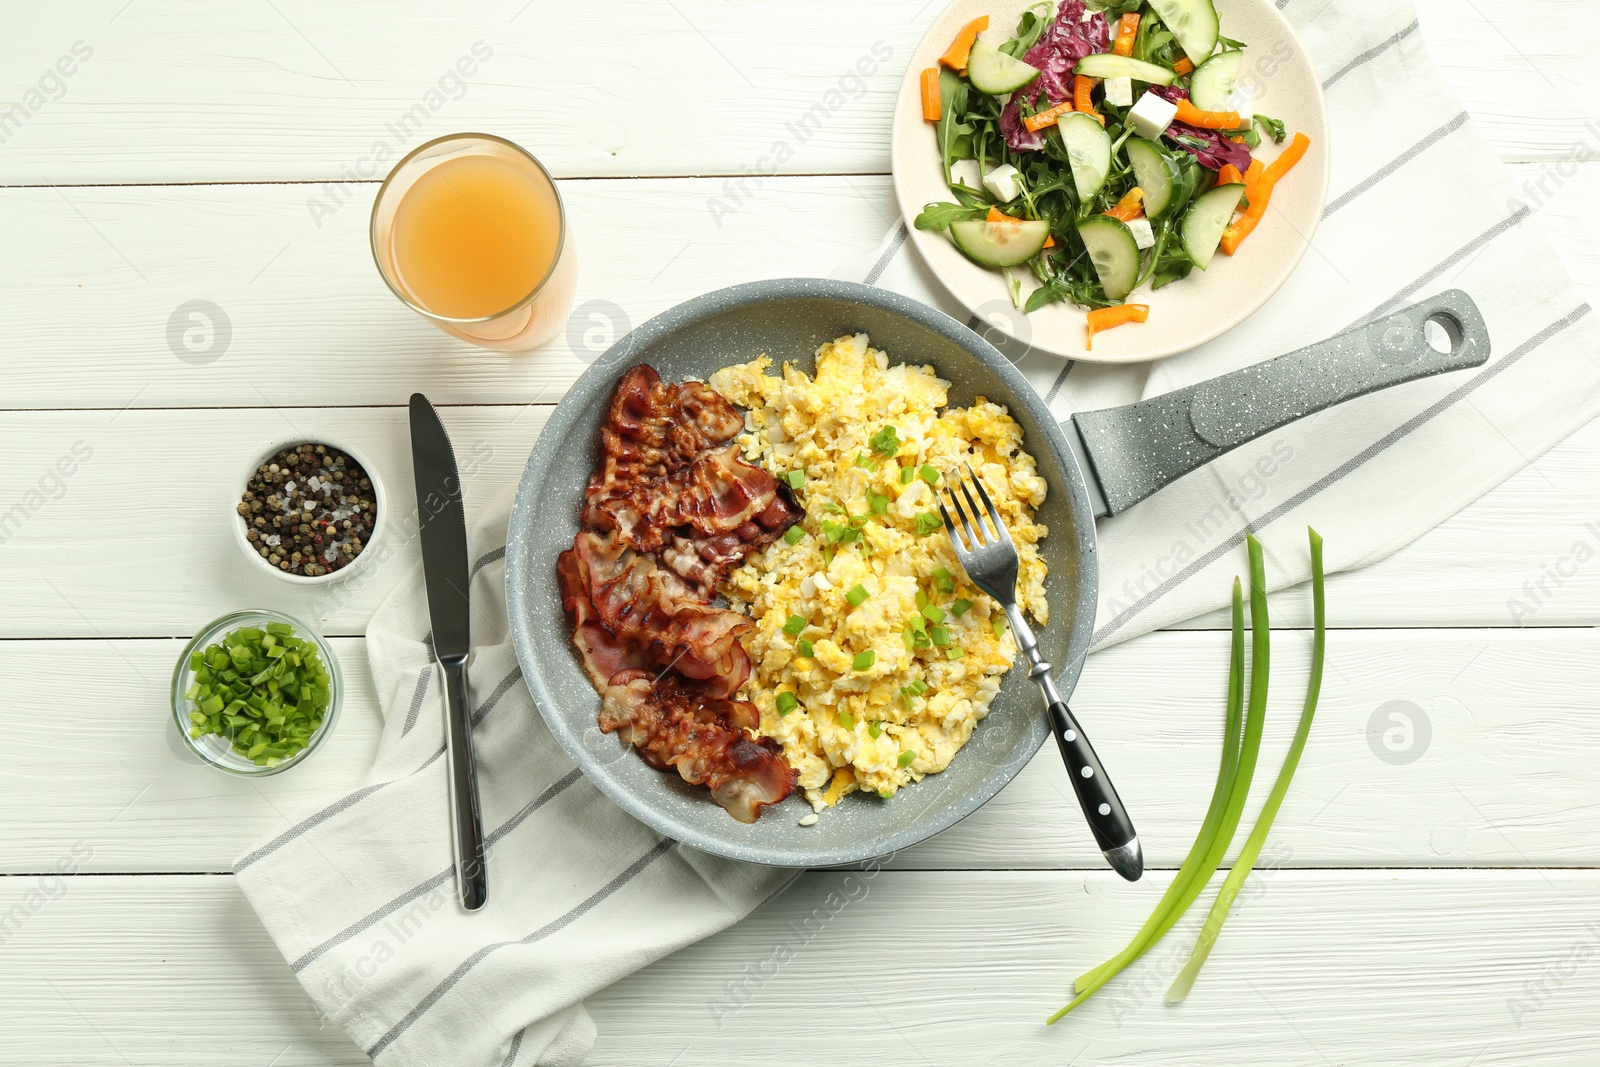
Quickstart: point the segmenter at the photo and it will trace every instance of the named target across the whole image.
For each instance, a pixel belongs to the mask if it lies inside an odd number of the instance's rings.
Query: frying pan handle
[[[1305,416],[1380,389],[1438,374],[1482,365],[1490,356],[1490,341],[1480,310],[1464,291],[1452,290],[1303,349],[1132,405],[1076,414],[1072,419],[1110,515],[1122,511],[1207,462],[1243,444]],[[1425,328],[1430,321],[1440,327],[1450,342],[1449,352],[1437,352],[1426,339]]]

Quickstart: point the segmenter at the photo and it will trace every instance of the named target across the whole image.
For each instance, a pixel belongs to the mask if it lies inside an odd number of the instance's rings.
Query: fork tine
[[[989,539],[988,532],[983,529],[982,519],[983,513],[979,508],[965,479],[961,479],[958,484],[961,491],[971,508],[975,523],[985,539]]]
[[[957,529],[946,507],[942,496],[936,494],[936,501],[950,539],[952,547],[958,557],[963,557],[967,551],[965,545],[957,535]]]
[[[962,529],[969,550],[974,550],[982,545],[981,537],[975,532],[973,524],[962,507],[959,498],[952,492],[947,494],[960,520]]]
[[[986,509],[992,524],[1000,540],[1009,546],[1012,542],[1009,532],[1001,520],[997,510],[988,495],[981,480],[974,473],[968,465],[964,464],[969,478],[974,486]]]

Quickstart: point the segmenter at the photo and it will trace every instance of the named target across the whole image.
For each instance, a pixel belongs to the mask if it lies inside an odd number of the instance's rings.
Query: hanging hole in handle
[[[1453,315],[1443,311],[1436,311],[1425,320],[1423,327],[1425,341],[1432,350],[1441,355],[1449,355],[1454,353],[1462,342],[1464,331],[1460,321]]]

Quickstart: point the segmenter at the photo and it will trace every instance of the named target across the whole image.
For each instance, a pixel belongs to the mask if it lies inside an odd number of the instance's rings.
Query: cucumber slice
[[[1211,56],[1216,47],[1219,36],[1219,19],[1212,0],[1150,0],[1150,6],[1173,33],[1188,58],[1198,66]]]
[[[981,40],[976,40],[972,46],[968,59],[967,76],[972,86],[982,92],[996,96],[1021,89],[1040,75],[1038,69],[997,49]]]
[[[1119,302],[1131,293],[1140,274],[1140,253],[1135,239],[1129,227],[1119,220],[1107,215],[1096,215],[1078,222],[1078,232],[1085,245],[1094,268],[1108,299]]]
[[[1219,245],[1224,232],[1233,219],[1235,211],[1246,189],[1242,183],[1230,183],[1215,187],[1196,199],[1182,222],[1181,240],[1185,252],[1201,270],[1207,269]]]
[[[1174,166],[1167,156],[1151,142],[1135,136],[1125,143],[1124,148],[1134,173],[1136,183],[1143,193],[1142,205],[1145,215],[1151,219],[1160,218],[1167,210],[1172,199],[1176,178]]]
[[[1080,200],[1087,200],[1100,190],[1109,175],[1111,160],[1111,139],[1107,131],[1093,118],[1082,112],[1071,112],[1062,116],[1056,124],[1067,152],[1075,186]]]
[[[1012,220],[992,222],[975,219],[953,221],[948,228],[954,243],[973,261],[986,267],[1010,267],[1026,262],[1041,250],[1049,236],[1049,223],[1042,220]]]
[[[1192,102],[1200,109],[1214,111],[1232,111],[1232,98],[1242,66],[1244,50],[1235,50],[1220,53],[1206,60],[1191,74],[1190,93]]]
[[[1169,85],[1175,81],[1177,75],[1171,69],[1132,58],[1110,53],[1087,55],[1077,63],[1075,71],[1088,77],[1104,79],[1119,77],[1129,77],[1136,81],[1152,84]]]

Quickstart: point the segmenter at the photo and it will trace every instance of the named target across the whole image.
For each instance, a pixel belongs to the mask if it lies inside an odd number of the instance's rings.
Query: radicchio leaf
[[[1109,28],[1104,12],[1095,11],[1085,20],[1085,0],[1061,0],[1056,18],[1023,57],[1024,62],[1039,69],[1041,74],[1031,85],[1018,92],[1002,111],[1000,119],[1001,132],[1010,148],[1018,152],[1035,151],[1043,146],[1041,133],[1027,130],[1023,123],[1020,100],[1025,98],[1036,112],[1072,97],[1072,80],[1077,62],[1085,56],[1109,51]]]
[[[1250,150],[1246,145],[1233,142],[1225,132],[1202,128],[1174,120],[1166,131],[1166,136],[1181,148],[1193,154],[1199,163],[1214,171],[1220,170],[1223,165],[1232,163],[1242,174],[1248,170],[1251,159]],[[1148,90],[1173,103],[1188,99],[1188,91],[1178,86],[1151,85]]]

